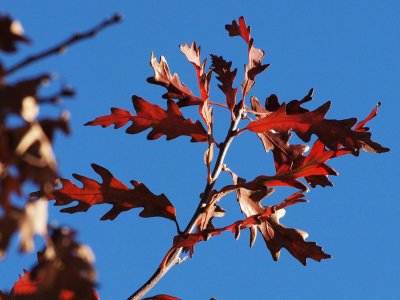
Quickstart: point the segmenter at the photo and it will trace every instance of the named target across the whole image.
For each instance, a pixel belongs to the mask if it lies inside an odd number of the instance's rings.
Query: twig
[[[213,179],[206,186],[199,204],[188,225],[183,233],[186,234],[191,233],[194,229],[200,217],[203,212],[213,188],[214,185],[223,168],[225,156],[237,130],[238,125],[242,117],[242,115],[245,111],[245,108],[237,105],[235,109],[235,117],[232,121],[225,140],[221,146],[211,177]],[[182,251],[182,247],[172,252],[163,270],[159,267],[148,281],[127,299],[130,300],[137,300],[144,296],[175,264],[179,263],[179,256]]]
[[[112,16],[111,18],[107,19],[101,23],[90,30],[83,33],[79,33],[75,34],[63,42],[49,49],[35,55],[30,56],[21,61],[13,66],[6,70],[0,71],[2,76],[8,75],[36,61],[40,60],[44,58],[61,52],[65,50],[67,46],[69,46],[79,41],[95,36],[98,32],[107,27],[113,24],[117,23],[121,21],[122,17],[121,15],[117,13]]]

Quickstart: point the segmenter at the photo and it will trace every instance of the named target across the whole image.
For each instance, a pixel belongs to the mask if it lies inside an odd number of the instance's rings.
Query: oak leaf
[[[291,137],[291,132],[276,132],[269,130],[262,133],[256,133],[262,142],[266,152],[272,151],[276,170],[278,170],[281,166],[286,165],[290,166],[290,169],[295,169],[299,167],[304,160],[303,154],[310,148],[306,145],[293,145],[289,144],[289,140]],[[311,175],[309,176],[305,176],[306,181],[313,187],[317,185],[326,186],[334,186],[329,180],[327,175]],[[261,106],[256,97],[251,97],[251,104],[253,111],[261,114],[256,114],[257,119],[261,119],[270,112]],[[336,171],[331,168],[329,172],[330,175],[337,175]],[[273,102],[267,102],[266,106],[270,108],[274,106]],[[310,92],[303,100],[298,102],[301,103],[305,99],[310,96]],[[270,96],[269,99],[273,99],[275,98]]]
[[[234,20],[230,25],[226,25],[225,28],[228,32],[230,36],[241,36],[248,45],[248,55],[249,63],[245,67],[245,80],[241,83],[243,97],[248,94],[255,82],[255,77],[260,73],[270,66],[269,64],[262,64],[261,60],[262,60],[265,54],[264,51],[259,49],[254,46],[254,39],[250,37],[250,26],[247,26],[244,18],[240,17],[238,21]]]
[[[350,153],[350,151],[346,149],[342,149],[337,151],[329,150],[325,150],[325,146],[320,140],[316,140],[313,145],[308,155],[299,159],[295,164],[291,165],[283,164],[277,170],[275,176],[260,175],[250,182],[242,184],[242,187],[253,190],[257,190],[273,186],[289,186],[305,190],[309,190],[304,184],[297,180],[299,178],[320,175],[337,175],[337,172],[329,166],[324,163],[330,159],[341,155]]]
[[[235,77],[236,77],[237,69],[231,70],[232,62],[228,62],[223,59],[222,56],[218,56],[211,54],[212,64],[212,70],[219,76],[215,77],[223,84],[218,84],[218,86],[225,95],[227,104],[231,112],[232,120],[233,118],[233,111],[236,104],[236,96],[238,89],[232,87]]]
[[[55,190],[47,196],[49,200],[55,199],[56,201],[54,205],[58,206],[67,205],[78,200],[78,205],[62,209],[61,212],[73,213],[86,211],[95,204],[102,204],[107,203],[113,206],[100,220],[113,220],[122,212],[134,208],[142,207],[143,209],[138,216],[145,217],[163,217],[172,220],[177,224],[175,209],[164,194],[158,195],[154,194],[142,183],[132,180],[131,183],[135,189],[130,189],[118,180],[106,169],[96,164],[91,164],[94,171],[101,176],[103,182],[99,183],[92,179],[76,174],[71,175],[83,184],[83,189],[77,186],[67,179],[60,179],[63,187]],[[37,197],[40,192],[33,192],[30,196]]]
[[[199,121],[193,122],[189,119],[185,119],[176,103],[172,100],[168,100],[168,107],[166,111],[157,105],[154,105],[137,96],[133,95],[132,98],[133,105],[138,115],[132,116],[130,112],[122,109],[114,108],[111,109],[111,115],[99,117],[92,121],[86,123],[85,125],[91,125],[93,126],[100,125],[104,128],[114,124],[115,129],[125,126],[127,122],[131,121],[133,123],[125,130],[129,134],[136,134],[146,130],[152,128],[147,137],[150,140],[157,139],[166,134],[166,139],[170,140],[183,135],[192,137],[191,142],[207,142],[207,133]]]
[[[156,59],[158,58],[154,57],[154,53],[151,53],[151,59],[150,64],[154,71],[154,76],[147,78],[147,82],[165,87],[167,89],[167,93],[162,96],[163,98],[168,99],[178,99],[178,106],[180,107],[192,105],[199,105],[203,100],[193,95],[193,94],[189,88],[181,83],[179,77],[175,72],[172,76],[171,74],[167,62],[164,56],[161,56],[159,64]]]
[[[47,209],[48,205],[46,200],[42,199],[34,201],[28,202],[24,208],[22,209],[12,206],[8,207],[4,212],[4,214],[0,219],[0,258],[4,258],[6,250],[13,235],[18,232],[20,236],[20,251],[25,252],[32,252],[34,248],[34,236],[37,234],[46,237],[47,233],[47,217],[48,211]]]
[[[244,229],[253,227],[268,222],[273,225],[276,232],[276,239],[279,239],[280,245],[277,240],[273,240],[273,257],[276,261],[279,257],[279,251],[283,246],[298,260],[305,265],[307,258],[311,258],[317,261],[321,261],[321,259],[330,258],[331,256],[323,252],[321,247],[317,246],[315,242],[305,242],[306,233],[296,229],[287,228],[279,223],[279,218],[284,215],[284,208],[297,203],[305,202],[304,195],[298,192],[278,204],[274,206],[265,207],[262,212],[254,214],[223,228],[207,229],[191,234],[182,233],[174,237],[173,245],[160,264],[161,269],[165,268],[167,262],[171,254],[177,249],[182,248],[186,251],[190,251],[190,257],[192,257],[194,250],[194,246],[201,241],[207,241],[210,237],[221,234],[226,231],[232,231],[237,240],[240,235],[240,231]]]
[[[371,133],[364,131],[351,130],[358,120],[354,118],[342,120],[333,120],[325,119],[325,115],[329,109],[331,102],[327,102],[315,110],[297,113],[288,113],[286,103],[284,103],[272,113],[259,120],[251,122],[248,126],[240,131],[249,130],[258,133],[266,132],[272,130],[280,132],[286,132],[292,129],[303,141],[307,142],[311,139],[311,135],[314,134],[330,149],[337,150],[342,146],[352,151],[353,155],[358,155],[360,149],[370,152],[377,153],[382,153],[390,150],[370,140]]]
[[[197,47],[194,41],[190,46],[186,43],[185,45],[179,47],[182,52],[195,68],[196,70],[198,83],[202,100],[205,101],[209,98],[209,86],[211,78],[212,73],[212,69],[205,73],[206,59],[202,62],[200,57],[201,47]]]
[[[324,258],[330,258],[330,255],[325,254],[320,247],[313,242],[306,242],[305,239],[309,235],[305,232],[297,229],[288,228],[279,223],[279,219],[285,215],[285,211],[283,208],[275,207],[274,212],[263,222],[256,226],[260,231],[269,250],[274,260],[277,261],[280,255],[280,251],[282,247],[286,248],[290,253],[304,265],[306,265],[306,259],[309,258],[319,261]],[[271,209],[271,206],[262,207],[261,201],[273,191],[265,190],[252,191],[244,188],[237,189],[237,198],[242,212],[248,217],[255,214],[261,214]],[[284,201],[293,204],[306,201],[300,191]],[[254,243],[257,235],[257,231],[255,227],[250,227],[250,248]],[[231,172],[235,184],[239,184],[244,180],[237,177],[237,175]]]

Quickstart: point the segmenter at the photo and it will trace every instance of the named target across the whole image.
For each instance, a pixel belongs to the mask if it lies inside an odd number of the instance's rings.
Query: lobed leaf
[[[389,149],[381,146],[370,139],[371,133],[359,130],[352,130],[351,128],[358,120],[354,118],[343,120],[333,120],[325,119],[325,115],[329,109],[331,102],[328,102],[313,111],[304,110],[299,107],[288,110],[285,102],[279,106],[275,111],[256,121],[252,121],[248,126],[240,131],[249,130],[258,133],[262,133],[270,131],[286,132],[292,129],[303,141],[307,142],[311,139],[311,135],[314,134],[330,149],[337,150],[342,146],[352,151],[353,155],[358,155],[360,148],[368,152],[381,153],[389,151]]]
[[[241,230],[268,223],[275,231],[268,233],[276,236],[272,236],[269,243],[271,252],[276,261],[279,257],[279,250],[284,247],[297,259],[304,265],[306,264],[306,259],[311,258],[317,261],[332,257],[323,252],[321,247],[317,246],[315,242],[305,242],[306,233],[296,229],[287,228],[279,223],[279,219],[284,215],[284,208],[297,203],[306,201],[300,191],[277,205],[270,207],[265,207],[262,212],[251,215],[245,219],[234,223],[226,227],[214,229],[206,229],[195,233],[189,234],[182,233],[182,234],[175,236],[172,247],[168,252],[161,263],[159,268],[163,269],[173,251],[180,248],[190,252],[190,257],[192,257],[194,250],[194,246],[201,241],[207,241],[210,237],[221,234],[222,232],[231,230],[238,240]]]
[[[248,45],[248,53],[249,63],[245,67],[245,78],[241,85],[242,87],[242,93],[244,97],[248,94],[255,82],[255,77],[271,65],[267,64],[262,64],[261,60],[262,60],[265,54],[264,51],[254,47],[254,40],[250,36],[250,26],[247,26],[244,18],[240,17],[238,23],[235,19],[229,26],[229,24],[224,27],[229,32],[229,36],[241,36]]]
[[[199,105],[202,101],[202,99],[195,96],[193,94],[189,88],[181,83],[179,77],[175,72],[172,76],[171,74],[165,57],[161,56],[159,64],[154,56],[152,52],[150,64],[154,71],[154,76],[147,78],[147,81],[152,84],[156,84],[164,87],[167,89],[167,93],[162,96],[163,98],[168,99],[176,99],[180,100],[177,103],[179,107],[194,105]]]
[[[136,134],[146,130],[152,128],[147,137],[150,140],[157,139],[166,134],[166,139],[170,140],[183,135],[192,137],[191,142],[206,142],[208,139],[207,133],[200,122],[193,123],[190,119],[185,119],[176,103],[169,99],[168,102],[168,107],[166,111],[161,108],[160,106],[152,104],[137,96],[133,95],[132,98],[133,105],[137,113],[137,116],[132,116],[130,112],[122,109],[114,108],[111,109],[111,115],[99,117],[92,121],[86,123],[85,126],[89,125],[93,126],[100,125],[104,128],[113,124],[115,129],[120,128],[130,121],[133,123],[125,130],[129,134]]]
[[[145,217],[162,217],[174,221],[177,225],[175,209],[164,194],[158,195],[153,194],[144,184],[136,181],[130,181],[135,189],[130,189],[118,180],[106,169],[93,163],[92,166],[93,170],[102,177],[103,182],[99,183],[92,179],[76,174],[72,176],[83,184],[83,189],[77,186],[67,179],[60,179],[62,184],[62,188],[55,190],[47,196],[49,200],[56,200],[54,205],[58,206],[67,205],[78,200],[78,205],[62,209],[61,212],[73,213],[80,212],[84,212],[94,205],[107,203],[113,206],[100,220],[113,220],[122,212],[135,208],[142,207],[143,209],[138,216]],[[37,197],[40,192],[33,192],[30,197]]]
[[[212,64],[211,66],[213,71],[219,76],[215,77],[223,84],[218,86],[225,95],[226,97],[226,102],[231,112],[232,120],[233,118],[233,111],[236,104],[236,95],[238,90],[236,87],[234,90],[232,86],[238,69],[231,71],[232,62],[227,62],[221,57],[223,56],[218,56],[211,54]]]

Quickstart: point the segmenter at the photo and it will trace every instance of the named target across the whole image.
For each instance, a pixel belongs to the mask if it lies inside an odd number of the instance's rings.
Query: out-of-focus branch
[[[100,31],[109,26],[117,23],[121,21],[122,17],[120,14],[116,13],[111,17],[107,19],[93,28],[85,32],[81,33],[77,33],[72,36],[59,44],[48,49],[35,55],[29,56],[8,69],[0,70],[2,76],[8,75],[32,63],[40,60],[52,55],[59,53],[63,51],[69,46],[77,42],[94,36]]]

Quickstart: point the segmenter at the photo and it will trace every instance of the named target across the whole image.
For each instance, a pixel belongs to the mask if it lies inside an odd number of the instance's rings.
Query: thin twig
[[[79,41],[95,36],[98,32],[107,27],[113,24],[117,23],[121,21],[122,17],[121,15],[117,13],[112,16],[111,18],[107,19],[101,23],[90,30],[83,33],[79,33],[75,34],[69,38],[57,45],[50,48],[49,49],[34,55],[28,57],[6,70],[2,70],[2,76],[10,74],[32,63],[52,55],[63,52],[67,47]]]
[[[211,177],[212,178],[211,182],[207,184],[200,202],[195,212],[183,233],[186,234],[191,233],[194,229],[200,217],[203,212],[216,181],[223,168],[225,156],[237,130],[238,125],[242,117],[242,115],[245,111],[245,108],[238,105],[235,109],[235,117],[232,121],[226,137],[220,149]],[[173,266],[179,262],[179,256],[182,251],[182,247],[172,252],[168,259],[168,260],[163,269],[159,267],[148,281],[133,294],[127,300],[137,300],[144,296]]]

